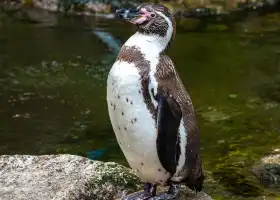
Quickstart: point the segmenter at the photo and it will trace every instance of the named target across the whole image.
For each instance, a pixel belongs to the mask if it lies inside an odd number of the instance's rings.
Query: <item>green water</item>
[[[116,56],[101,39],[96,36],[89,28],[99,28],[110,33],[123,43],[134,31],[133,27],[120,21],[95,18],[89,20],[59,17],[55,26],[45,26],[9,20],[2,21],[0,28],[0,154],[44,154],[67,153],[87,156],[87,151],[105,148],[104,154],[97,159],[107,161],[115,161],[126,165],[126,162],[118,146],[108,118],[106,99],[106,80],[108,72]],[[199,122],[203,163],[207,176],[205,191],[217,199],[262,199],[261,196],[272,197],[278,194],[277,190],[263,189],[251,172],[251,166],[263,156],[280,147],[279,127],[280,117],[280,33],[279,24],[274,24],[270,21],[280,21],[279,15],[272,15],[264,23],[262,18],[246,21],[233,30],[221,31],[217,28],[200,32],[183,32],[178,30],[176,39],[168,53],[173,60],[180,75],[193,100]]]

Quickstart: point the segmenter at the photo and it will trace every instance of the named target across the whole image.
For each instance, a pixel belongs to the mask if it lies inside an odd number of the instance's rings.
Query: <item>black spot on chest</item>
[[[141,84],[141,88],[138,92],[143,95],[143,98],[147,108],[151,114],[154,120],[155,118],[156,120],[156,109],[153,104],[152,102],[152,98],[149,91],[150,77],[149,78],[150,68],[150,61],[146,60],[144,56],[138,47],[134,46],[123,46],[117,58],[117,60],[122,61],[129,63],[133,63],[138,70],[139,72]],[[133,103],[131,100],[130,104],[133,105]],[[126,99],[127,102],[129,102],[129,99]]]

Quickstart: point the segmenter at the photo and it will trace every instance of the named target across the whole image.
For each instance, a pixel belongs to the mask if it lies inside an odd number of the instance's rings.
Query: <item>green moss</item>
[[[113,162],[107,162],[105,163],[101,163],[96,167],[96,171],[98,171],[98,178],[93,180],[93,183],[100,185],[104,184],[105,183],[112,183],[113,185],[120,186],[126,189],[126,190],[135,191],[136,189],[140,189],[140,184],[141,184],[140,180],[132,170],[128,168]]]
[[[211,122],[219,121],[228,119],[232,116],[226,114],[221,111],[220,111],[215,108],[210,107],[209,106],[208,111],[204,112],[201,114],[204,119]]]
[[[228,26],[221,24],[210,24],[212,25],[207,25],[205,29],[207,31],[226,31],[230,28]]]
[[[33,5],[33,1],[31,0],[23,0],[23,4],[28,5]]]
[[[200,19],[190,18],[183,18],[178,22],[178,26],[184,29],[185,30],[193,30],[198,27],[201,23],[201,20]]]
[[[239,150],[234,151],[230,151],[228,155],[221,158],[217,161],[216,167],[213,174],[218,177],[220,177],[219,180],[222,184],[226,186],[228,190],[240,195],[245,196],[258,196],[262,194],[263,190],[262,186],[261,186],[256,178],[251,172],[251,168],[246,165],[253,159],[250,157],[254,156]]]

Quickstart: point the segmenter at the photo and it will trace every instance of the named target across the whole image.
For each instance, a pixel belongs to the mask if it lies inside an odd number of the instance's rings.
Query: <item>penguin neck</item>
[[[171,40],[172,34],[173,33],[169,34],[168,33],[163,37],[155,34],[151,35],[144,34],[140,32],[137,32],[129,38],[125,44],[127,46],[136,46],[140,49],[143,54],[148,55],[148,54],[152,56],[152,55],[157,56],[160,54],[164,53],[167,49]]]

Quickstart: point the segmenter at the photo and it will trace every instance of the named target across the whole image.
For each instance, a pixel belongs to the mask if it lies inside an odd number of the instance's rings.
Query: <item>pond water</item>
[[[9,19],[2,22],[0,28],[0,154],[45,154],[68,153],[90,157],[95,149],[98,160],[113,161],[127,165],[123,155],[119,148],[109,121],[106,102],[106,80],[108,72],[116,57],[116,52],[97,35],[94,30],[110,33],[117,45],[123,43],[136,29],[117,19],[57,17],[57,23],[51,26],[15,21]],[[260,199],[274,197],[279,191],[263,188],[251,172],[251,166],[263,156],[280,148],[279,124],[280,120],[280,44],[279,13],[267,17],[248,20],[233,30],[221,31],[214,29],[197,32],[187,32],[179,30],[168,54],[172,58],[181,77],[192,98],[199,122],[203,163],[207,176],[206,191],[217,199]],[[277,24],[271,25],[271,19],[276,19]]]

